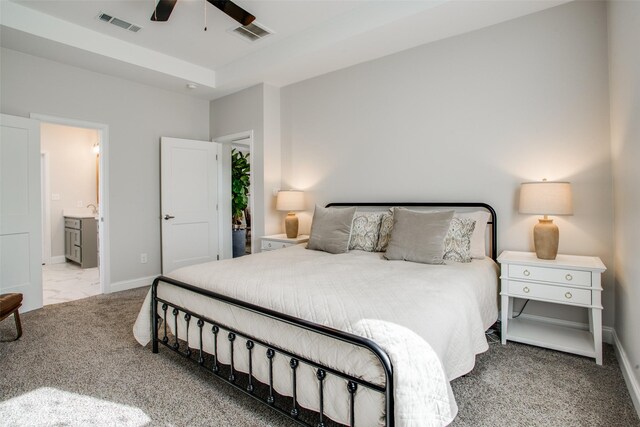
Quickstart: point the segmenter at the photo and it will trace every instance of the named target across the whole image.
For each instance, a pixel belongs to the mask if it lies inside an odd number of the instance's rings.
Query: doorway
[[[233,258],[252,254],[252,216],[253,208],[252,204],[251,179],[251,165],[250,146],[239,143],[232,143],[231,158],[232,177],[231,178],[233,232],[232,233],[232,243],[233,247],[232,254]]]
[[[233,258],[233,233],[234,229],[232,211],[232,152],[240,152],[248,159],[249,168],[248,215],[246,213],[243,220],[246,227],[248,218],[249,229],[246,233],[247,237],[245,244],[245,254],[255,253],[259,251],[257,245],[259,240],[253,234],[255,214],[254,192],[255,186],[254,165],[253,130],[215,138],[214,142],[221,144],[221,154],[219,186],[220,222],[220,230],[221,242],[220,247],[221,259]]]
[[[108,237],[104,212],[108,212],[106,192],[106,158],[108,129],[106,125],[32,114],[32,118],[40,120],[41,142],[41,161],[43,284],[43,304],[47,305],[76,300],[107,292]]]

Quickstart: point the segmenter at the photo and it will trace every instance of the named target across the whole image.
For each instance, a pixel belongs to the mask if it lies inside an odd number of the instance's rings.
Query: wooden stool
[[[18,311],[22,304],[23,296],[21,293],[9,293],[0,295],[0,321],[2,321],[8,317],[13,313],[15,321],[17,332],[17,337],[13,340],[8,341],[14,341],[20,338],[22,334],[22,329],[19,315],[19,311]]]

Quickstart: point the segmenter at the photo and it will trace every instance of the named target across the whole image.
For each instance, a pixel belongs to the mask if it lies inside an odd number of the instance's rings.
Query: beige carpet
[[[132,335],[131,329],[147,289],[139,289],[50,306],[22,316],[25,333],[18,342],[0,343],[0,425],[5,426],[108,426],[289,426],[290,422],[207,374],[203,370],[162,347],[158,356],[138,345]],[[604,367],[596,366],[592,359],[511,343],[506,346],[492,344],[488,352],[478,356],[475,370],[452,383],[460,410],[454,426],[640,426],[611,347],[605,346]],[[13,332],[13,320],[8,318],[0,324],[0,337],[6,340]]]

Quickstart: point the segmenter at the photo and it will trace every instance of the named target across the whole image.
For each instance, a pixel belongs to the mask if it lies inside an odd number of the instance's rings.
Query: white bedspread
[[[401,261],[386,261],[380,254],[357,251],[336,255],[306,249],[301,245],[235,259],[202,264],[176,270],[169,277],[209,290],[300,318],[373,339],[389,354],[394,367],[395,417],[397,426],[442,426],[452,421],[458,411],[448,382],[470,371],[475,364],[475,355],[489,349],[484,332],[497,318],[497,265],[489,259],[435,266]],[[161,284],[158,289],[159,296],[248,333],[312,359],[320,359],[374,383],[384,384],[384,374],[376,359],[363,350],[306,332],[291,333],[293,327],[258,318],[255,314],[231,307],[192,293]],[[325,384],[325,414],[338,422],[348,423],[347,393],[343,381],[329,376]],[[356,404],[358,425],[377,425],[383,414],[379,411],[381,399],[379,394],[362,388],[358,390]],[[318,398],[317,384],[312,368],[301,365],[298,374],[300,385],[298,400],[302,406],[316,410]],[[151,339],[149,294],[134,326],[134,335],[140,344],[146,345]],[[275,362],[275,389],[286,396],[291,394],[290,370],[284,359]],[[254,359],[254,375],[262,382],[268,383],[268,365],[265,357]],[[248,359],[244,352],[237,352],[234,361],[238,370],[248,372]],[[219,361],[228,363],[228,341],[223,340],[219,352]],[[190,346],[198,347],[197,327],[192,323],[189,336]],[[212,352],[213,339],[211,334],[205,334],[205,348]],[[181,319],[178,329],[183,338],[185,324]],[[257,345],[253,354],[263,354],[264,348]]]

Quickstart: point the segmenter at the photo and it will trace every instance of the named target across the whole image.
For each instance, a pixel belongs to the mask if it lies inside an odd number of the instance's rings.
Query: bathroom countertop
[[[97,219],[98,215],[92,211],[94,209],[86,208],[70,208],[68,209],[63,209],[63,216],[67,218],[82,219],[92,218]]]

